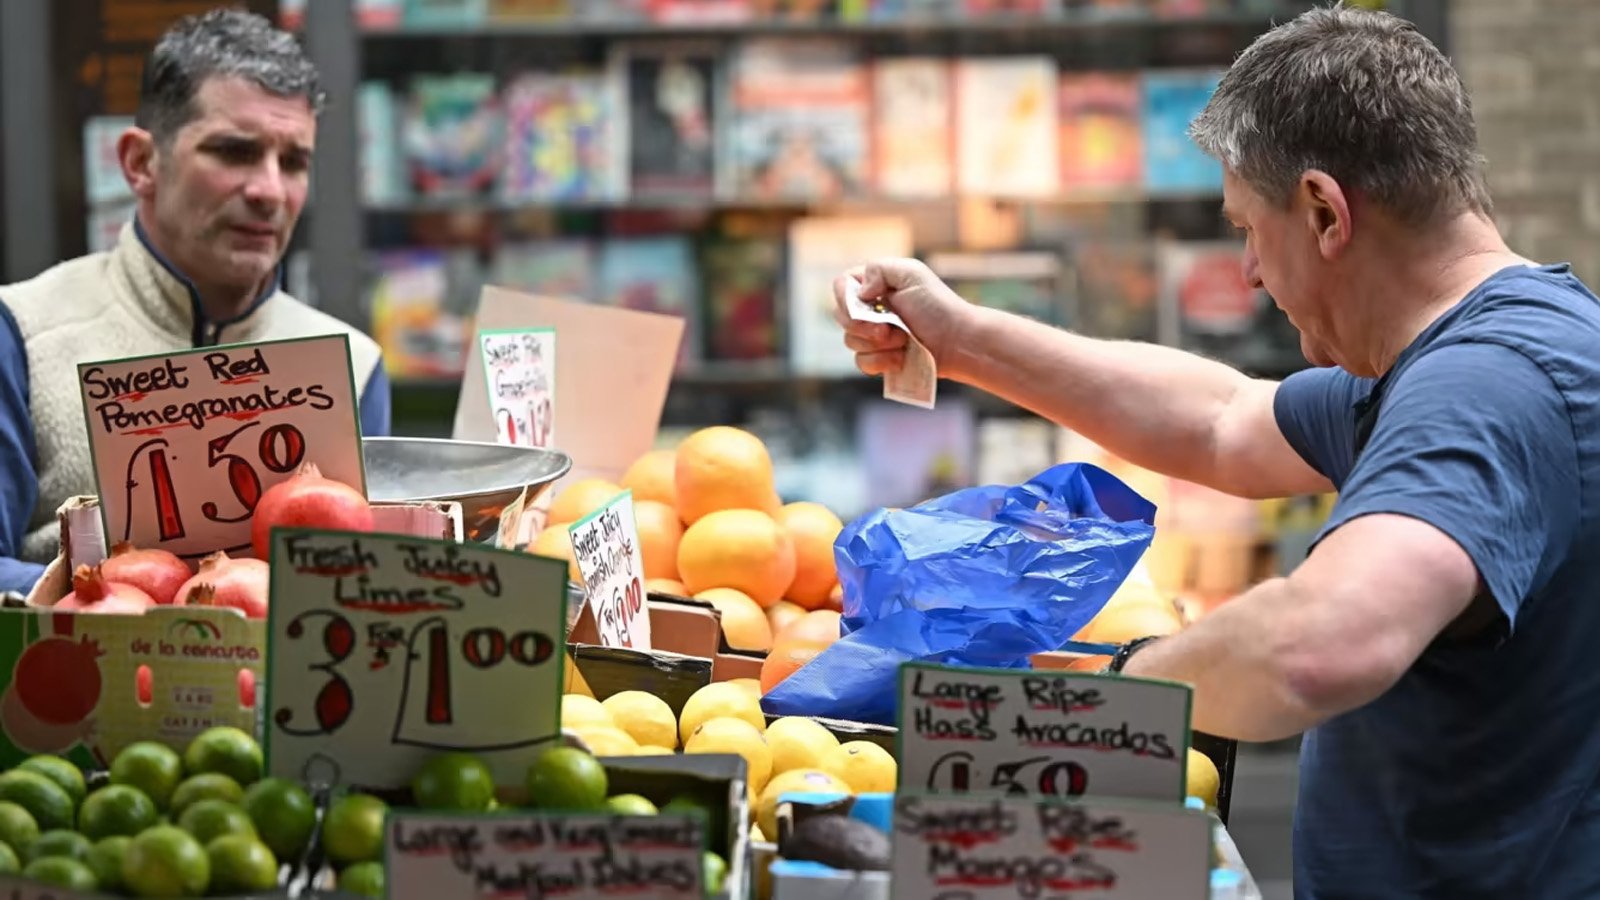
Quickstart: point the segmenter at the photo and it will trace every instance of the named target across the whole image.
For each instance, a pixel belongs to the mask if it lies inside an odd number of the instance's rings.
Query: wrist
[[[1108,672],[1115,673],[1128,674],[1128,665],[1133,659],[1135,654],[1157,640],[1159,636],[1144,636],[1129,641],[1120,646],[1107,667]]]

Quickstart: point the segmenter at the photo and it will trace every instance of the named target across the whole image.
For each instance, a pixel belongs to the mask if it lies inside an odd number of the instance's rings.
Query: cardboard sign
[[[585,814],[526,813],[476,816],[399,813],[389,816],[386,831],[385,866],[390,900],[450,898],[560,897],[700,898],[704,896],[702,854],[706,843],[705,824],[698,815],[619,816],[601,813]]]
[[[0,609],[0,767],[12,767],[34,753],[62,754],[86,770],[103,769],[126,745],[143,740],[157,740],[182,752],[192,738],[211,726],[226,725],[254,732],[256,685],[265,677],[266,623],[223,608],[158,607],[138,616],[56,612],[37,609]]]
[[[558,734],[565,617],[566,566],[563,561],[476,545],[401,536],[278,529],[273,538],[265,747],[272,774],[313,782],[350,783],[373,790],[407,786],[422,762],[442,750],[477,753],[495,774],[497,785],[522,785],[528,763]]]
[[[1184,801],[1191,695],[1188,685],[1124,677],[1044,671],[955,668],[907,662],[900,668],[899,789],[947,793],[998,791],[1006,794],[1064,798],[1091,796],[1180,802]]]
[[[570,483],[591,476],[617,482],[635,459],[652,449],[685,328],[683,318],[533,295],[491,286],[483,290],[476,319],[478,327],[489,330],[551,328],[561,335],[556,347],[555,426],[561,449],[575,461],[565,480]],[[493,442],[496,434],[484,379],[464,378],[453,428],[454,439]],[[482,348],[474,345],[469,366],[481,366]]]
[[[302,339],[204,348],[173,354],[80,364],[78,369],[104,527],[109,542],[128,540],[141,547],[165,549],[192,561],[218,550],[250,556],[251,514],[262,492],[311,462],[326,476],[365,491],[364,462],[347,336],[341,334]]]
[[[899,898],[969,900],[1092,896],[1109,900],[1207,900],[1210,890],[1212,820],[1202,811],[1131,804],[1078,803],[978,796],[932,796],[901,793],[896,795],[892,841],[892,897]]]
[[[479,332],[480,354],[483,361],[489,403],[496,429],[496,441],[509,445],[545,448],[554,448],[555,348],[555,333],[552,328],[526,330],[494,330]]]
[[[625,490],[599,509],[568,527],[574,554],[583,578],[590,607],[594,613],[602,646],[651,650],[650,618],[645,611],[644,573],[631,490]]]

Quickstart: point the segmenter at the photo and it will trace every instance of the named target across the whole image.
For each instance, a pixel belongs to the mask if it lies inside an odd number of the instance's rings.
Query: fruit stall
[[[30,594],[0,605],[0,885],[13,897],[341,897],[982,898],[1094,892],[1108,897],[1241,898],[1259,896],[1226,831],[1233,744],[1191,730],[1187,685],[1102,674],[1107,655],[1130,636],[1182,629],[1186,613],[1155,589],[1140,561],[1153,536],[1154,507],[1106,470],[1062,463],[1021,484],[968,489],[844,521],[820,503],[779,497],[767,446],[746,430],[714,425],[658,447],[656,426],[680,328],[670,317],[524,297],[496,305],[502,321],[481,330],[452,440],[362,436],[344,338],[309,338],[83,364],[79,369],[99,489],[61,507],[59,554]],[[616,361],[628,398],[613,403],[574,367],[627,329],[649,346]]]

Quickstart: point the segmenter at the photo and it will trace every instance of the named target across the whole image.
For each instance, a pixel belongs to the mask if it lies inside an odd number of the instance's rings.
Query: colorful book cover
[[[832,199],[861,192],[866,187],[871,110],[869,70],[853,43],[825,38],[807,39],[752,39],[738,44],[732,56],[729,153],[730,189],[735,197],[762,199]]]
[[[812,22],[833,19],[840,14],[840,3],[836,0],[748,0],[752,18],[763,21]]]
[[[531,200],[602,200],[616,195],[609,178],[610,129],[614,118],[608,106],[608,93],[603,72],[571,72],[528,72],[514,77],[501,94],[505,118],[504,166],[500,181],[501,197],[512,202]]]
[[[998,14],[1019,14],[1037,16],[1042,16],[1055,11],[1058,7],[1058,0],[963,0],[963,10],[968,17],[974,17]]]
[[[719,51],[716,44],[696,42],[618,44],[612,54],[609,86],[616,100],[615,108],[627,110],[622,135],[612,150],[614,184],[627,185],[627,193],[635,197],[710,197],[715,190],[716,166],[717,88]]]
[[[690,369],[701,360],[698,307],[701,294],[698,269],[690,240],[680,236],[611,238],[602,244],[599,256],[597,293],[601,303],[634,310],[680,316],[687,320],[678,358],[678,370]]]
[[[1044,56],[1016,56],[1003,58],[968,58],[955,62],[958,187],[962,194],[996,197],[1049,197],[1057,194],[1060,170],[1057,116],[1058,77],[1055,59]]]
[[[962,399],[942,398],[936,410],[924,410],[878,399],[862,403],[857,418],[857,438],[860,455],[866,468],[869,508],[907,507],[975,484],[976,418],[970,404]]]
[[[1055,325],[1072,325],[1063,301],[1063,267],[1059,252],[1044,250],[989,252],[944,252],[927,254],[926,260],[929,267],[967,301]]]
[[[1061,184],[1063,193],[1104,191],[1139,187],[1142,176],[1141,98],[1139,77],[1132,74],[1094,72],[1065,74],[1060,81],[1059,107],[1060,124]]]
[[[798,218],[791,223],[789,233],[787,296],[785,300],[789,315],[789,354],[791,370],[800,375],[832,376],[857,373],[854,354],[845,344],[835,314],[834,279],[846,271],[878,257],[909,257],[914,249],[911,222],[902,216],[878,216],[815,216]]]
[[[405,0],[404,23],[410,26],[468,27],[485,23],[488,15],[488,0]]]
[[[490,0],[488,14],[490,19],[501,21],[546,21],[570,18],[574,12],[570,0]]]
[[[706,312],[707,357],[711,359],[749,361],[778,358],[780,350],[777,316],[777,295],[782,276],[783,252],[781,241],[756,237],[719,237],[706,242],[701,252],[707,293]]]
[[[1205,107],[1220,80],[1221,71],[1149,71],[1143,75],[1144,184],[1151,193],[1221,193],[1223,177],[1221,163],[1201,151],[1189,137],[1188,130],[1192,121]]]
[[[665,24],[712,24],[746,22],[754,16],[751,0],[644,0],[650,19]]]
[[[463,318],[448,311],[449,279],[445,255],[437,250],[421,249],[382,253],[377,260],[378,273],[371,292],[372,335],[382,350],[386,370],[392,378],[455,377],[464,373],[468,332]]]
[[[947,197],[952,187],[954,158],[952,126],[951,72],[948,61],[937,57],[893,57],[876,60],[872,65],[873,93],[872,147],[875,189],[882,195],[892,197]]]
[[[1086,335],[1114,339],[1152,341],[1157,339],[1158,274],[1154,250],[1146,241],[1090,241],[1076,247],[1074,271],[1076,278],[1075,328]]]
[[[132,199],[132,193],[123,171],[117,145],[123,132],[134,124],[134,117],[114,116],[95,116],[86,120],[83,127],[83,170],[86,201],[91,204]]]
[[[961,0],[840,0],[840,18],[846,21],[889,21],[946,20],[961,8]]]
[[[423,196],[459,196],[480,194],[492,188],[499,173],[503,149],[502,122],[494,76],[487,73],[461,73],[447,76],[420,75],[413,82],[403,125],[404,148],[411,181],[416,191]]]
[[[391,204],[401,202],[408,194],[404,166],[400,158],[401,111],[393,90],[383,81],[366,81],[359,86],[357,98],[357,117],[362,193],[366,202],[376,204]]]
[[[510,241],[500,246],[493,261],[491,279],[494,284],[530,294],[594,302],[596,295],[596,261],[594,248],[589,241],[580,238]]]
[[[1249,329],[1264,300],[1263,294],[1248,283],[1243,274],[1241,244],[1229,241],[1162,241],[1158,248],[1162,306],[1175,312],[1184,334],[1237,335]]]

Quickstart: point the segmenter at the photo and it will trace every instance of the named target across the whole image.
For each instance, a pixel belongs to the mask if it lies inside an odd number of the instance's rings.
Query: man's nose
[[[287,191],[283,174],[275,158],[268,155],[263,160],[261,164],[255,167],[245,185],[244,193],[247,200],[254,205],[272,207],[280,206],[286,201]]]

